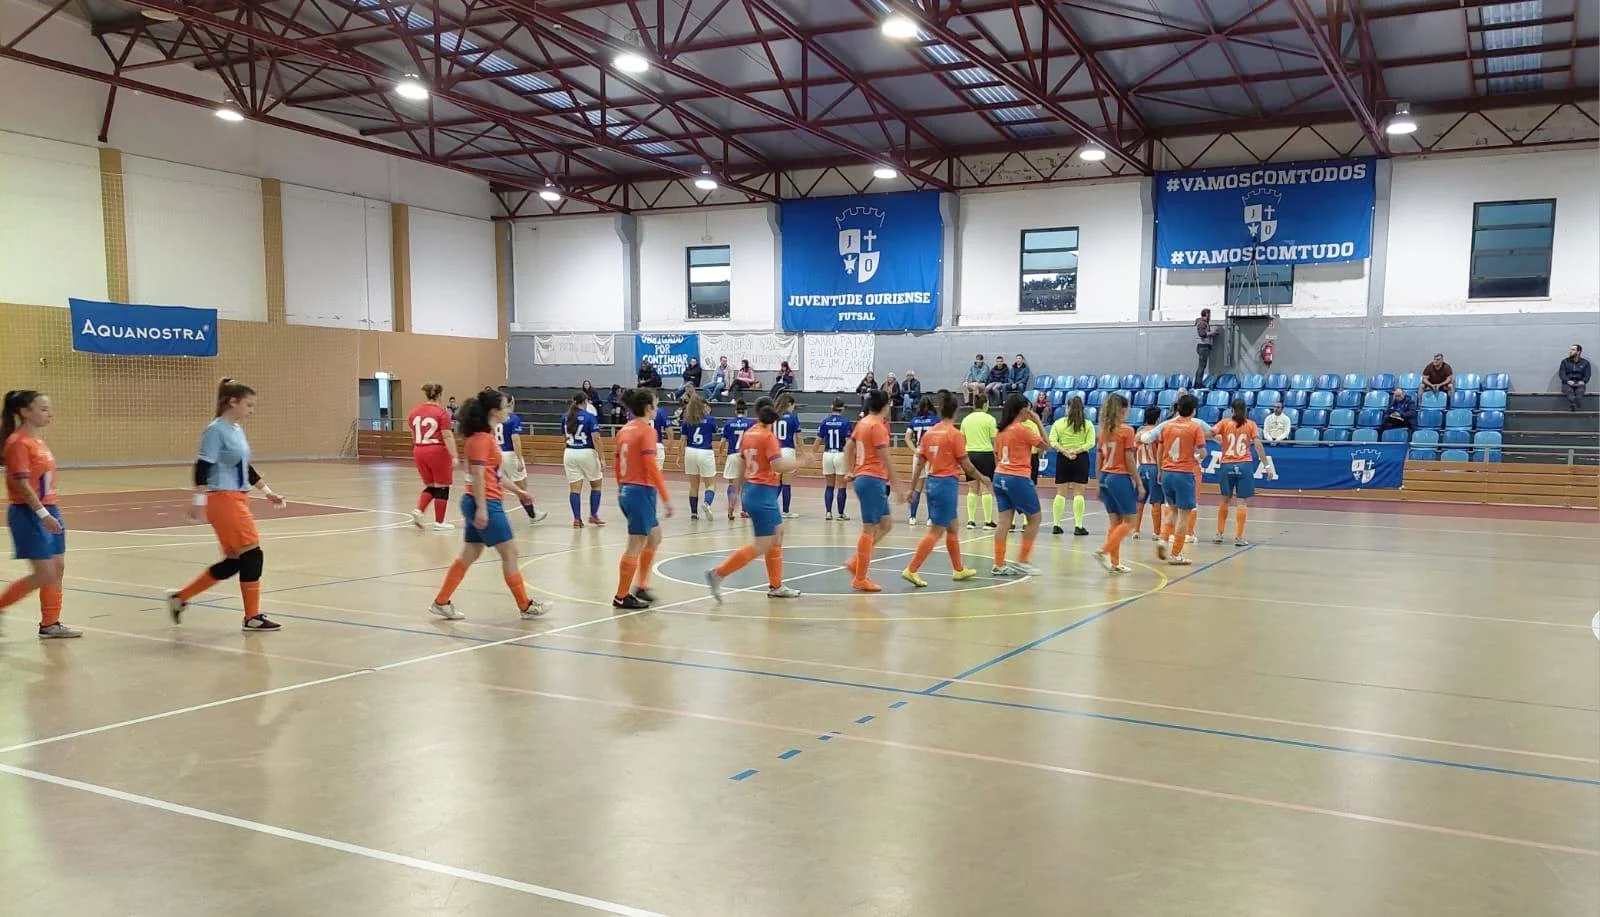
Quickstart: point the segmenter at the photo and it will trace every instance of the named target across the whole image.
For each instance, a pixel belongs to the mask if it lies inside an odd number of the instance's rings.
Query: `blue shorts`
[[[1113,515],[1134,515],[1138,510],[1137,494],[1132,477],[1126,474],[1108,473],[1101,476],[1099,482],[1099,494],[1107,513]]]
[[[1182,511],[1194,510],[1197,506],[1196,481],[1194,474],[1186,471],[1163,471],[1161,477],[1161,488],[1164,493],[1164,503]]]
[[[658,526],[657,511],[657,501],[658,495],[654,487],[648,485],[624,484],[619,489],[619,506],[626,519],[628,534],[634,536],[647,535]]]
[[[48,560],[64,554],[66,550],[65,528],[58,534],[49,532],[28,505],[11,504],[8,509],[8,523],[14,544],[15,558],[19,560]],[[62,518],[57,506],[52,504],[44,507],[59,523]]]
[[[924,487],[927,504],[929,523],[934,526],[943,527],[950,527],[956,524],[958,516],[958,505],[960,493],[960,477],[939,477],[931,476],[926,479]]]
[[[998,474],[993,478],[995,503],[997,512],[1013,511],[1028,516],[1037,515],[1042,511],[1036,486],[1029,477],[1005,474]]]
[[[464,529],[464,541],[469,544],[480,544],[491,547],[513,540],[514,535],[508,518],[499,499],[490,499],[486,501],[487,526],[483,529],[476,528],[473,521],[477,508],[476,498],[469,492],[462,497],[460,505],[465,520]]]
[[[1253,496],[1255,489],[1253,468],[1247,461],[1220,465],[1217,477],[1222,498],[1232,498],[1247,499]]]
[[[1144,494],[1144,503],[1159,505],[1165,503],[1158,465],[1139,465],[1139,472],[1140,479]]]
[[[741,493],[741,509],[750,516],[754,535],[758,537],[768,537],[776,534],[783,522],[779,504],[780,486],[746,482]]]
[[[853,487],[859,506],[859,511],[862,521],[867,524],[875,524],[890,515],[888,495],[888,482],[883,479],[863,476],[854,478]]]

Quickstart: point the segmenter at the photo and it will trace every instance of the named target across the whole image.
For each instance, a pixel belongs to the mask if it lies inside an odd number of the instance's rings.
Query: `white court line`
[[[664,917],[661,914],[557,889],[417,858],[196,808],[89,783],[0,763],[0,772],[132,804],[387,863],[575,905],[602,912],[630,917]]]

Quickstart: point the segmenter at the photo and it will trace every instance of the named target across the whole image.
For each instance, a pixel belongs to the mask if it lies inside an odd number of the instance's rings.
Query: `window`
[[[1552,253],[1555,200],[1475,203],[1468,299],[1546,297],[1549,293]]]
[[[731,314],[731,266],[731,246],[701,246],[687,248],[687,298],[689,319],[728,319]]]
[[[1063,228],[1024,230],[1021,235],[1020,310],[1024,312],[1076,311],[1076,285],[1078,262],[1078,228]]]
[[[1291,305],[1293,296],[1294,265],[1260,265],[1226,268],[1225,285],[1225,306],[1276,305]]]

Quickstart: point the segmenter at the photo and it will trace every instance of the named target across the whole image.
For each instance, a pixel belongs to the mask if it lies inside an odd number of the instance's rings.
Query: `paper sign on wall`
[[[535,363],[541,365],[615,365],[614,335],[596,335],[574,334],[570,335],[534,335]]]
[[[799,336],[767,333],[729,334],[701,333],[701,362],[715,368],[718,357],[727,356],[732,367],[737,368],[740,360],[748,359],[753,369],[760,371],[777,371],[781,362],[788,361],[793,366],[797,366],[799,353]]]
[[[814,391],[852,391],[864,375],[873,368],[874,348],[874,334],[825,334],[807,335],[805,345],[804,383],[807,389]]]

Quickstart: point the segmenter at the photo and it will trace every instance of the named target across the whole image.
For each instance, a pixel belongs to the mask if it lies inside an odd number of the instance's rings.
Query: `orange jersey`
[[[780,484],[779,474],[772,469],[772,461],[781,456],[782,452],[780,441],[769,425],[759,423],[744,433],[739,444],[745,479],[748,483],[775,486]]]
[[[924,433],[919,441],[918,452],[931,477],[959,477],[963,475],[962,461],[967,455],[964,434],[950,421],[943,421]]]
[[[653,487],[662,497],[666,495],[665,485],[656,461],[656,454],[659,447],[655,430],[652,423],[642,418],[636,418],[624,426],[615,436],[615,474],[619,485],[636,485]]]
[[[1248,419],[1242,424],[1236,424],[1231,417],[1222,420],[1214,426],[1213,433],[1223,445],[1221,463],[1242,463],[1251,461],[1253,448],[1259,437],[1259,429],[1253,420]]]
[[[451,436],[451,420],[447,410],[438,404],[431,402],[425,402],[412,410],[408,416],[406,423],[412,435],[414,450],[445,447],[445,437]]]
[[[11,434],[5,441],[3,454],[10,502],[17,505],[28,505],[21,491],[20,482],[27,482],[44,506],[56,504],[56,465],[51,452],[43,441],[30,433],[18,431]]]
[[[467,440],[465,448],[469,467],[482,469],[484,482],[483,496],[485,501],[502,499],[503,491],[499,477],[501,454],[495,437],[491,432],[473,433]]]
[[[1044,440],[1034,428],[1025,422],[1017,421],[998,433],[995,439],[996,473],[1001,474],[1025,477],[1031,476],[1034,449],[1044,445]]]
[[[1139,465],[1157,465],[1159,444],[1155,442],[1148,443],[1137,441],[1137,459]],[[1148,425],[1138,430],[1139,434],[1143,434],[1150,430],[1154,429],[1154,425]]]
[[[1162,429],[1159,441],[1159,464],[1162,471],[1174,471],[1198,474],[1202,473],[1196,452],[1204,447],[1208,432],[1206,426],[1190,418],[1179,417],[1168,421]]]
[[[888,447],[890,443],[890,435],[888,425],[882,418],[874,415],[861,419],[850,437],[856,445],[854,475],[864,477],[872,477],[887,480],[888,474],[882,459],[877,451],[878,447]]]
[[[1123,423],[1108,441],[1103,439],[1099,445],[1099,469],[1102,474],[1118,474],[1131,475],[1137,470],[1127,466],[1126,454],[1130,451],[1136,451],[1137,445],[1134,430]]]

